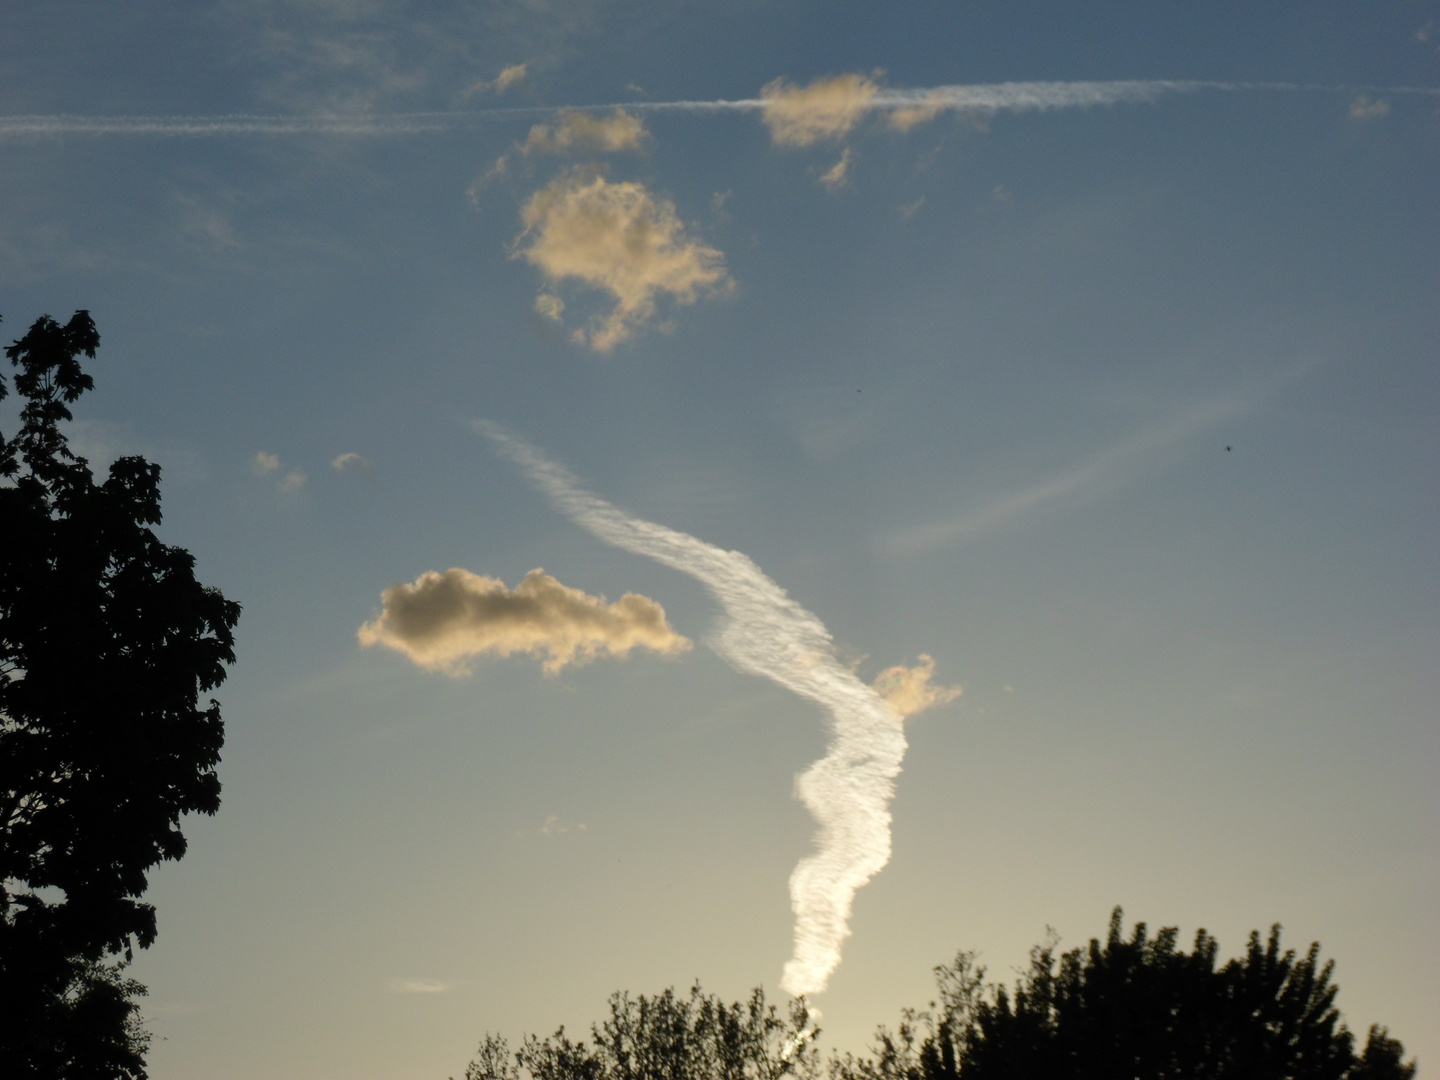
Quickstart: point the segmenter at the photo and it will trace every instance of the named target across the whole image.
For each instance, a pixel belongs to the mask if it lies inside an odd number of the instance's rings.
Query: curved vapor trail
[[[763,676],[825,707],[831,716],[827,754],[797,778],[796,793],[820,824],[815,851],[801,860],[789,880],[795,920],[794,953],[784,968],[781,987],[796,996],[820,992],[839,963],[854,894],[888,862],[891,850],[889,805],[907,746],[900,715],[875,691],[835,658],[831,635],[817,617],[793,600],[744,553],[724,550],[684,533],[634,517],[582,489],[569,472],[493,423],[482,421],[475,428],[495,443],[562,512],[604,542],[662,563],[699,579],[722,605],[725,613],[708,644],[740,672]]]
[[[323,135],[355,137],[393,137],[466,130],[494,120],[529,115],[550,115],[563,110],[599,112],[620,108],[636,112],[762,112],[770,102],[762,98],[653,102],[637,101],[602,104],[495,108],[478,110],[366,114],[167,116],[95,116],[60,114],[0,116],[0,141],[57,136],[139,136],[162,137],[284,136]],[[881,88],[864,107],[884,111],[921,106],[942,110],[993,113],[1147,102],[1170,94],[1199,92],[1364,92],[1403,95],[1438,95],[1440,89],[1419,87],[1343,86],[1179,80],[1130,80],[1126,81],[1041,81],[951,85],[914,89]]]

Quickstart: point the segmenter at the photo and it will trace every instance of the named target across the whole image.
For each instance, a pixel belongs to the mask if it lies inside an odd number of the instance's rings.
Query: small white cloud
[[[532,127],[520,149],[522,154],[561,154],[575,152],[613,153],[639,150],[648,136],[642,120],[618,108],[605,117],[583,111],[567,110],[560,113],[554,124],[540,124]]]
[[[637,593],[628,593],[613,604],[564,585],[539,569],[531,571],[513,591],[497,580],[454,567],[443,573],[428,571],[411,584],[394,584],[382,592],[383,611],[357,631],[362,646],[381,645],[402,653],[419,666],[454,676],[468,673],[467,661],[478,656],[523,654],[546,657],[542,670],[552,676],[570,664],[582,664],[604,654],[622,660],[637,646],[671,656],[691,649],[692,643],[672,629],[660,604]]]
[[[341,473],[350,472],[357,472],[372,482],[376,479],[374,469],[369,461],[356,452],[347,452],[339,455],[331,462],[332,468]]]
[[[1351,103],[1349,109],[1349,115],[1351,119],[1363,121],[1382,119],[1390,113],[1390,104],[1385,99],[1373,99],[1363,94],[1356,97]]]
[[[934,672],[934,659],[926,654],[920,654],[918,664],[913,668],[897,665],[886,669],[879,674],[872,685],[901,717],[908,717],[935,706],[950,702],[961,695],[963,689],[959,685],[951,686],[931,685]]]
[[[583,823],[578,823],[574,825],[566,825],[558,815],[548,815],[544,823],[536,830],[539,834],[549,837],[561,835],[571,832],[587,832],[587,825]]]
[[[480,80],[468,87],[464,94],[465,98],[478,93],[491,92],[502,93],[524,81],[527,74],[527,63],[522,63],[504,67],[493,81]]]
[[[721,252],[689,237],[671,201],[655,197],[640,182],[609,183],[604,177],[577,170],[562,175],[533,195],[521,212],[525,230],[517,239],[514,257],[528,260],[551,282],[575,281],[609,294],[614,299],[611,311],[586,330],[576,330],[575,339],[605,353],[657,318],[657,301],[666,295],[681,305],[693,303],[700,294],[720,291],[731,285]]]
[[[873,79],[859,74],[847,74],[816,80],[803,88],[777,78],[763,87],[759,94],[764,102],[762,119],[770,130],[773,143],[780,146],[808,146],[820,141],[841,139],[850,131],[870,107],[880,87]]]
[[[500,72],[492,84],[495,92],[502,93],[525,80],[527,73],[527,64],[523,62],[518,64],[506,66]]]
[[[841,157],[830,169],[818,177],[818,182],[832,192],[838,191],[848,183],[848,171],[853,158],[850,150],[847,146],[843,151]]]
[[[542,293],[537,296],[534,305],[535,312],[547,320],[561,322],[565,305],[562,299],[554,294]]]
[[[296,468],[288,472],[278,485],[281,491],[289,493],[297,492],[303,488],[307,480],[304,470]]]
[[[925,197],[923,194],[912,203],[903,204],[897,209],[902,221],[909,221],[921,208],[925,202]]]
[[[258,451],[251,461],[252,469],[259,475],[267,474],[276,470],[280,467],[280,460],[277,454],[262,451]]]
[[[390,992],[405,994],[437,994],[446,992],[452,988],[453,984],[447,981],[431,979],[397,978],[390,981]]]

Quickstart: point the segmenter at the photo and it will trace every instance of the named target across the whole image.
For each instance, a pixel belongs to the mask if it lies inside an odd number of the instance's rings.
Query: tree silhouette
[[[68,406],[94,386],[77,357],[94,357],[100,338],[88,313],[80,310],[64,327],[44,316],[6,350],[24,406],[17,435],[0,439],[0,851],[0,1050],[6,1077],[143,1078],[146,1044],[136,999],[145,989],[122,974],[135,946],[148,947],[157,936],[154,909],[141,901],[150,868],[186,852],[178,819],[192,810],[213,815],[219,804],[218,760],[224,734],[218,702],[199,700],[225,678],[240,606],[196,581],[191,554],[160,542],[148,526],[160,523],[159,467],[139,457],[121,457],[97,486],[86,461],[72,454],[59,424],[72,418]]]
[[[1333,960],[1320,964],[1318,943],[1302,957],[1281,948],[1279,925],[1273,926],[1263,946],[1258,931],[1251,934],[1245,955],[1217,967],[1218,944],[1204,929],[1198,932],[1191,953],[1176,947],[1178,931],[1167,927],[1151,938],[1144,923],[1137,923],[1128,941],[1122,936],[1122,910],[1114,909],[1104,945],[1097,940],[1057,957],[1054,938],[1032,950],[1030,968],[1012,989],[988,985],[968,952],[937,969],[941,1002],[922,1012],[907,1011],[897,1032],[878,1031],[874,1057],[835,1059],[833,1080],[1112,1080],[1412,1080],[1416,1065],[1403,1062],[1403,1046],[1378,1025],[1370,1029],[1364,1053],[1356,1057],[1353,1039],[1334,1005]]]
[[[1055,936],[1031,951],[1031,966],[1012,989],[988,982],[971,952],[935,969],[940,999],[924,1010],[904,1009],[898,1029],[879,1028],[871,1056],[833,1055],[823,1067],[830,1080],[1413,1080],[1417,1066],[1382,1026],[1373,1026],[1360,1056],[1334,1005],[1333,962],[1320,962],[1318,944],[1301,957],[1281,947],[1278,924],[1264,942],[1253,932],[1244,955],[1217,966],[1218,945],[1205,930],[1198,931],[1192,952],[1177,947],[1178,931],[1167,927],[1152,938],[1139,922],[1128,939],[1122,935],[1122,911],[1114,909],[1106,939],[1057,956]],[[726,1005],[695,984],[687,1000],[670,990],[653,997],[612,994],[609,1019],[592,1027],[590,1041],[567,1038],[563,1027],[546,1039],[528,1036],[516,1052],[501,1035],[486,1035],[463,1080],[781,1080],[817,1080],[823,1068],[804,998],[793,1001],[787,1023],[756,988],[747,1004]]]
[[[609,1000],[610,1017],[592,1028],[590,1042],[569,1040],[563,1027],[543,1039],[530,1035],[513,1054],[502,1035],[486,1035],[463,1080],[755,1080],[779,1080],[787,1076],[810,1080],[818,1075],[818,1055],[803,998],[792,1002],[787,1018],[781,1018],[774,1006],[766,1004],[762,989],[756,988],[747,1002],[727,1005],[718,997],[705,994],[696,982],[686,998],[669,989],[652,997],[616,992]]]

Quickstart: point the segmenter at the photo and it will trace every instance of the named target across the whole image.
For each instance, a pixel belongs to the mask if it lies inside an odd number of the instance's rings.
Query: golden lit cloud
[[[554,124],[534,125],[520,148],[525,155],[537,153],[601,152],[608,153],[639,150],[648,133],[641,120],[621,109],[616,109],[607,116],[598,116],[587,112],[567,110],[560,113]]]
[[[504,67],[493,81],[481,80],[471,85],[465,92],[466,97],[474,94],[487,92],[502,93],[514,86],[524,81],[527,74],[527,63],[521,63]]]
[[[762,88],[763,120],[770,129],[773,143],[782,146],[807,146],[823,140],[835,140],[845,137],[871,105],[880,88],[872,79],[858,74],[847,74],[829,78],[819,79],[802,88],[778,78]]]
[[[934,672],[934,659],[926,654],[920,654],[918,664],[913,668],[897,665],[886,669],[879,674],[872,685],[901,717],[912,716],[933,706],[948,703],[961,695],[963,689],[959,685],[951,686],[931,685]]]
[[[552,676],[569,664],[583,664],[603,654],[623,659],[638,646],[670,656],[690,649],[693,643],[670,628],[660,603],[631,592],[612,604],[567,586],[536,568],[511,591],[499,580],[454,567],[442,573],[430,570],[412,584],[398,583],[382,591],[382,611],[357,631],[362,646],[381,645],[402,653],[421,667],[455,676],[468,673],[468,661],[480,655],[508,656],[518,654],[545,657],[543,671]]]
[[[252,469],[258,474],[263,475],[276,470],[280,467],[280,460],[277,454],[263,451],[258,451],[252,460]]]
[[[949,104],[943,94],[932,90],[927,99],[916,105],[897,108],[890,111],[886,122],[891,128],[903,132],[907,132],[917,125],[930,121]]]
[[[576,330],[575,339],[605,353],[656,317],[658,298],[667,295],[680,304],[690,304],[703,292],[715,292],[731,285],[722,253],[689,237],[671,201],[653,196],[639,181],[613,183],[586,171],[573,171],[560,176],[533,195],[521,212],[525,230],[517,240],[516,256],[533,264],[551,282],[575,281],[610,294],[614,307],[587,330]],[[547,303],[541,315],[552,309],[558,317],[560,308]]]
[[[493,89],[498,93],[503,92],[523,81],[527,73],[527,63],[521,63],[504,67],[492,84]]]

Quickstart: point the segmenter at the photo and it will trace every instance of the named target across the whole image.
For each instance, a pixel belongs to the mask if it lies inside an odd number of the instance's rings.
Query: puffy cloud
[[[718,291],[731,285],[722,253],[689,237],[671,201],[653,196],[640,182],[609,183],[604,177],[574,170],[559,177],[534,194],[521,211],[525,230],[517,239],[515,257],[526,259],[552,282],[573,280],[608,293],[615,301],[611,310],[587,331],[576,330],[574,337],[605,353],[656,317],[658,298],[666,294],[681,304],[692,304],[700,293]]]
[[[252,460],[252,469],[258,474],[263,475],[280,468],[280,460],[277,454],[262,451],[258,451]]]
[[[307,474],[301,469],[297,468],[288,472],[278,485],[281,491],[289,493],[297,492],[303,488],[307,480]]]
[[[624,659],[634,647],[643,647],[670,656],[690,649],[693,643],[670,628],[660,603],[631,592],[612,604],[567,586],[536,568],[511,591],[499,580],[454,567],[444,573],[429,571],[410,584],[398,583],[382,591],[382,612],[357,631],[362,645],[382,645],[402,653],[421,667],[457,676],[468,672],[467,661],[476,656],[525,654],[545,658],[543,671],[554,676],[568,664],[582,664],[602,654]]]
[[[880,88],[873,79],[857,74],[846,74],[817,80],[805,87],[800,87],[778,78],[762,87],[761,97],[764,102],[762,117],[769,129],[775,146],[807,146],[823,140],[844,138],[871,106]]]
[[[618,108],[605,117],[587,112],[571,110],[562,111],[553,125],[543,124],[533,126],[520,149],[526,155],[537,153],[600,152],[609,153],[638,150],[648,135],[642,120]]]
[[[1363,94],[1356,97],[1352,102],[1349,108],[1349,116],[1356,120],[1365,120],[1382,119],[1390,113],[1390,107],[1388,101],[1381,99],[1373,99]]]
[[[852,159],[852,153],[847,146],[843,151],[840,159],[827,171],[818,177],[818,182],[832,192],[837,191],[848,183],[848,172]]]
[[[897,665],[886,669],[879,674],[872,685],[899,715],[907,718],[931,707],[947,703],[960,696],[963,688],[959,685],[951,686],[931,685],[934,672],[934,659],[926,654],[920,654],[918,664],[913,668]]]

